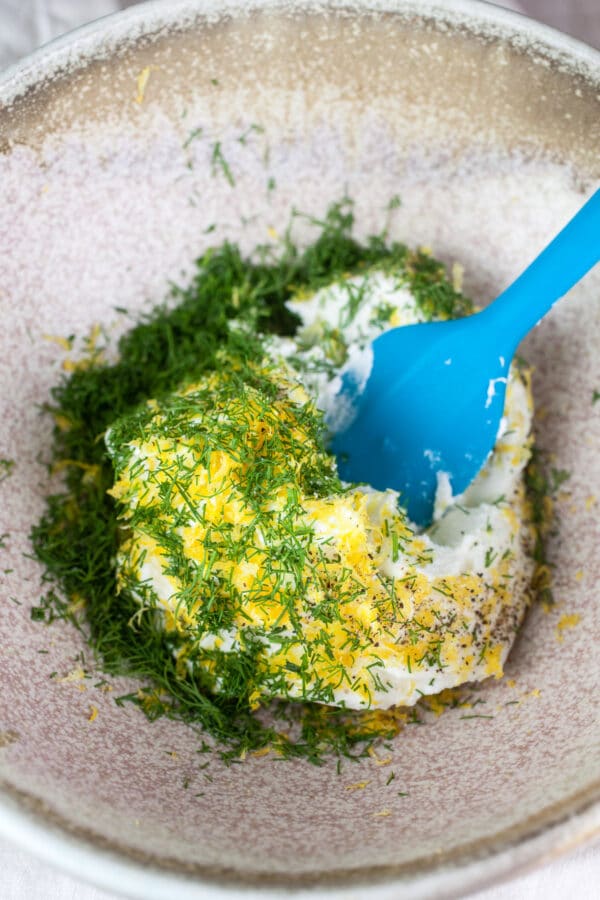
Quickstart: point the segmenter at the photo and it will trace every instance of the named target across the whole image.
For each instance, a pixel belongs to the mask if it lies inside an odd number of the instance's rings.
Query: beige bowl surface
[[[357,235],[371,234],[387,225],[392,237],[430,246],[444,261],[463,265],[465,289],[479,302],[487,302],[524,267],[592,191],[600,176],[599,54],[514,14],[474,2],[228,3],[152,3],[95,24],[45,49],[6,76],[0,86],[0,385],[2,456],[17,461],[12,474],[0,484],[0,531],[5,537],[0,615],[0,829],[39,854],[108,888],[147,898],[220,896],[246,888],[248,896],[320,890],[339,897],[426,897],[459,893],[550,857],[600,828],[600,724],[598,715],[600,610],[596,595],[600,579],[600,405],[591,401],[600,384],[600,271],[590,274],[530,337],[525,353],[535,366],[536,430],[555,467],[572,473],[556,501],[556,531],[548,540],[557,606],[531,609],[502,681],[485,683],[474,719],[459,708],[404,730],[394,742],[390,760],[369,758],[341,768],[252,756],[228,768],[212,758],[209,770],[199,769],[198,736],[190,727],[165,720],[149,723],[136,708],[118,708],[113,697],[137,686],[114,678],[112,694],[94,686],[100,679],[82,637],[68,625],[43,626],[30,620],[29,609],[40,598],[39,566],[27,556],[29,528],[40,514],[49,479],[43,464],[52,425],[38,410],[61,371],[63,352],[47,335],[83,334],[99,321],[116,337],[132,321],[114,308],[138,312],[163,299],[170,281],[184,283],[200,250],[227,237],[249,250],[282,234],[294,207],[317,217],[344,194],[354,199]],[[298,240],[310,240],[309,224],[296,222]]]

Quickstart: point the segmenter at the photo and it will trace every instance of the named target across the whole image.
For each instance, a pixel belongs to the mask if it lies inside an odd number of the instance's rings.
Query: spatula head
[[[461,494],[479,473],[495,443],[503,413],[507,375],[511,360],[500,355],[475,314],[464,319],[415,325],[389,330],[373,342],[373,367],[363,393],[354,399],[356,415],[349,425],[333,436],[331,447],[337,458],[340,477],[347,482],[366,482],[378,489],[392,488],[398,491],[411,520],[420,526],[431,523],[439,472],[448,474],[453,495]],[[350,371],[343,381],[342,393],[352,394],[353,380]]]

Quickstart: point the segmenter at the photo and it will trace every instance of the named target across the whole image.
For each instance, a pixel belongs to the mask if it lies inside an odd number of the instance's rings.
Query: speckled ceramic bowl
[[[194,730],[171,721],[148,722],[135,707],[118,708],[113,697],[136,686],[116,679],[103,691],[82,637],[66,624],[45,626],[30,620],[29,608],[40,598],[39,568],[28,556],[28,533],[50,488],[43,464],[51,424],[38,410],[61,371],[63,350],[46,335],[82,334],[99,321],[115,336],[130,322],[115,307],[137,311],[162,299],[170,281],[184,282],[200,249],[227,236],[249,250],[282,232],[294,207],[318,216],[345,194],[354,199],[359,235],[387,228],[394,237],[431,246],[447,263],[461,262],[467,291],[484,303],[516,274],[578,207],[600,176],[600,55],[569,39],[495,7],[470,2],[254,3],[199,1],[152,3],[97,23],[44,49],[4,77],[0,87],[0,301],[1,455],[16,462],[0,486],[2,593],[0,611],[0,829],[8,836],[81,877],[140,898],[258,896],[313,892],[342,897],[438,897],[464,891],[540,861],[596,833],[600,825],[599,610],[600,403],[593,405],[593,392],[600,388],[600,272],[592,273],[532,336],[525,351],[534,364],[538,438],[557,468],[572,472],[556,500],[556,531],[549,541],[557,607],[531,610],[502,680],[485,684],[477,710],[455,709],[398,735],[390,759],[367,759],[341,768],[253,756],[228,769],[213,760],[206,780]],[[298,223],[300,239],[310,238],[309,225]]]

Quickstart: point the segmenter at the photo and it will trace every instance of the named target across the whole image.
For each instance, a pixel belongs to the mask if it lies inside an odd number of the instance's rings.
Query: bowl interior
[[[175,3],[83,33],[78,45],[62,45],[4,87],[7,103],[0,115],[0,220],[1,386],[2,456],[17,462],[0,486],[0,532],[7,533],[2,557],[0,774],[7,798],[34,816],[88,844],[163,867],[236,884],[343,884],[347,878],[406,878],[506,847],[580,809],[600,795],[600,740],[594,711],[599,680],[600,611],[597,604],[600,482],[600,405],[591,401],[600,384],[600,271],[590,274],[532,335],[523,351],[535,367],[536,433],[554,468],[570,472],[555,501],[556,526],[548,541],[557,606],[531,609],[502,681],[489,681],[474,693],[475,707],[454,709],[407,728],[376,758],[317,766],[259,755],[227,767],[214,755],[197,754],[201,739],[193,728],[164,719],[151,723],[135,707],[118,707],[113,699],[138,687],[122,678],[105,683],[81,636],[67,624],[40,625],[29,618],[41,592],[39,566],[27,557],[29,532],[51,487],[44,464],[52,422],[38,410],[62,371],[64,351],[47,336],[83,335],[100,322],[115,339],[139,313],[163,299],[171,282],[185,283],[201,250],[228,238],[246,250],[280,240],[294,209],[318,218],[344,195],[353,199],[358,237],[381,231],[412,245],[427,245],[449,265],[463,265],[465,290],[479,303],[487,302],[521,270],[585,199],[600,174],[598,96],[600,73],[541,31],[534,41],[515,17],[494,16],[460,4],[418,15],[410,4],[395,4],[397,12],[274,8],[229,15],[192,14]],[[294,219],[294,233],[301,242],[315,233],[307,219]]]

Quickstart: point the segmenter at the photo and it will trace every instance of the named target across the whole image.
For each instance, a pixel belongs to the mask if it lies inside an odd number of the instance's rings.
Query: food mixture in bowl
[[[340,481],[326,439],[347,412],[337,397],[344,365],[361,360],[368,375],[370,343],[387,328],[470,313],[471,305],[427,251],[412,251],[378,237],[362,247],[350,237],[351,215],[334,208],[318,241],[301,254],[291,243],[280,259],[247,261],[229,244],[208,253],[199,261],[197,278],[173,310],[163,309],[122,339],[115,365],[92,357],[56,390],[57,457],[73,458],[66,496],[51,499],[46,517],[33,534],[37,551],[68,596],[82,592],[66,564],[75,542],[106,563],[96,586],[85,585],[91,640],[111,670],[137,671],[167,689],[169,712],[176,711],[191,689],[199,707],[248,713],[276,698],[337,706],[345,710],[372,710],[414,705],[421,697],[491,676],[499,676],[530,599],[536,535],[524,475],[530,458],[532,405],[528,369],[514,365],[509,379],[504,420],[494,451],[476,480],[460,498],[452,497],[447,481],[440,478],[434,524],[420,533],[405,515],[398,493]],[[157,692],[140,695],[146,710],[154,713],[166,699]],[[63,538],[49,552],[48,537],[59,525]],[[101,527],[105,533],[104,558],[93,544]]]

